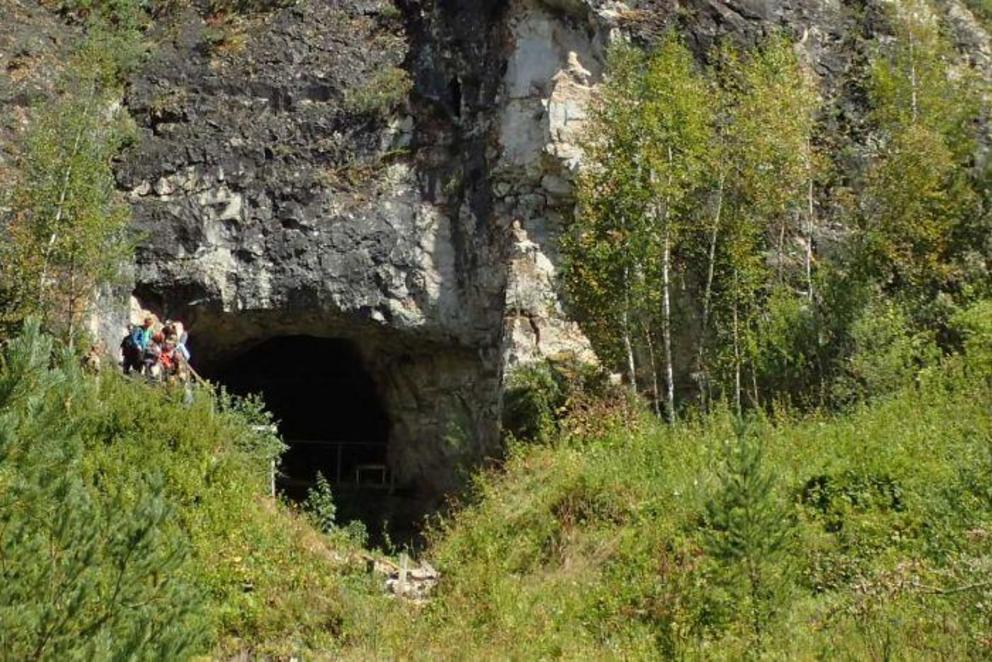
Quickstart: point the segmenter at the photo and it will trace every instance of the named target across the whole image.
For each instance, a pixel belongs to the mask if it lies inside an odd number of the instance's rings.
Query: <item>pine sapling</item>
[[[776,492],[775,478],[765,466],[763,441],[753,434],[746,423],[739,421],[735,424],[735,436],[724,449],[725,457],[717,475],[717,487],[706,503],[705,511],[707,527],[704,536],[704,550],[726,569],[732,590],[748,607],[749,623],[756,651],[760,653],[763,636],[776,610],[776,600],[786,583],[782,570],[792,530],[790,519]]]

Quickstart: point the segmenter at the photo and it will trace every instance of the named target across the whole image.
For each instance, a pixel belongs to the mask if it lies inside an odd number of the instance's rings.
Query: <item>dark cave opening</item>
[[[280,433],[289,448],[283,456],[277,480],[277,491],[295,502],[304,500],[320,471],[331,484],[339,526],[353,520],[363,521],[373,544],[381,544],[387,539],[398,543],[415,544],[419,510],[411,490],[394,484],[388,456],[390,421],[373,376],[369,373],[355,344],[349,340],[299,336],[279,336],[256,345],[209,371],[207,377],[224,385],[230,392],[241,395],[260,393],[277,421]]]

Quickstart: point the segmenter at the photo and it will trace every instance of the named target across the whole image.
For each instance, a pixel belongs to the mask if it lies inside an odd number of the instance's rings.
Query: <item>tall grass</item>
[[[282,449],[278,440],[265,431],[267,418],[258,402],[233,400],[202,387],[189,391],[155,386],[108,371],[93,376],[82,372],[72,354],[60,354],[34,325],[8,345],[0,359],[0,616],[0,659],[131,656],[181,659],[207,651],[283,656],[339,647],[351,619],[377,603],[378,593],[348,556],[357,547],[341,535],[333,542],[313,529],[305,518],[267,496],[270,464]]]
[[[752,420],[749,434],[761,448],[758,470],[769,477],[768,493],[753,502],[782,514],[775,520],[756,518],[754,525],[784,530],[782,552],[766,557],[757,592],[751,588],[739,555],[715,553],[711,540],[725,518],[714,516],[714,508],[740,508],[741,500],[718,498],[746,483],[748,468],[730,461],[728,453],[741,443],[734,417],[726,411],[671,427],[645,420],[634,433],[619,427],[593,438],[570,438],[548,445],[516,445],[502,469],[479,476],[472,503],[435,529],[435,561],[445,575],[440,595],[422,614],[390,619],[374,640],[401,657],[537,659],[551,657],[589,659],[678,657],[705,659],[844,657],[850,659],[987,657],[992,639],[992,393],[985,377],[951,365],[924,377],[920,385],[844,415],[795,419],[786,413]],[[755,600],[764,620],[755,626]],[[764,549],[752,530],[750,544]],[[359,646],[356,657],[372,652]]]

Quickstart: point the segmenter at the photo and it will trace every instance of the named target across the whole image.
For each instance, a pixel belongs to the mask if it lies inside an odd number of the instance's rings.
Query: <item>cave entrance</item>
[[[415,533],[413,521],[405,521],[403,504],[409,497],[393,483],[387,455],[390,423],[374,379],[367,369],[355,344],[347,340],[300,336],[283,336],[269,339],[243,352],[211,372],[208,376],[224,385],[230,392],[242,395],[260,393],[278,423],[279,431],[288,446],[277,479],[277,488],[285,497],[298,501],[305,499],[319,472],[331,483],[340,525],[356,519],[364,522],[373,543],[382,543],[387,533],[392,541],[408,542]]]

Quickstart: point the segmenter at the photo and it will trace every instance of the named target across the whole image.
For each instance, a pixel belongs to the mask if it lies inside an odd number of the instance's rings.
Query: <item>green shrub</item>
[[[813,398],[817,392],[820,374],[821,332],[816,310],[810,302],[796,297],[794,293],[783,288],[776,288],[771,295],[757,321],[755,336],[756,369],[760,392],[765,394],[765,400],[783,399],[801,402],[802,398]]]
[[[247,15],[264,12],[272,11],[287,7],[293,6],[297,0],[213,0],[211,3],[211,8],[214,13],[235,13]]]
[[[569,356],[552,357],[541,362],[516,367],[507,376],[505,388],[501,422],[504,432],[514,440],[546,442],[559,432],[565,432],[570,436],[580,436],[598,429],[608,429],[618,423],[628,423],[640,413],[628,390],[612,384],[609,377],[601,367],[580,362]]]
[[[765,461],[763,443],[743,422],[737,421],[734,439],[726,445],[724,461],[717,471],[717,481],[705,508],[704,548],[711,558],[721,564],[730,594],[734,596],[738,609],[747,609],[755,647],[760,650],[763,636],[775,609],[785,602],[779,592],[788,581],[782,575],[787,571],[786,554],[793,525],[775,490],[776,481]]]
[[[119,29],[134,29],[145,22],[145,13],[153,9],[156,4],[155,0],[44,0],[43,3],[63,15],[82,21],[100,20],[109,22]]]
[[[504,395],[502,425],[505,432],[520,440],[547,441],[557,430],[557,422],[567,398],[566,385],[560,373],[555,371],[550,363],[541,363],[517,368],[509,375]]]
[[[102,476],[89,480],[85,472],[87,440],[81,409],[96,405],[94,385],[81,372],[71,354],[63,357],[53,366],[52,341],[41,335],[35,322],[7,347],[0,370],[0,536],[3,580],[0,584],[0,648],[9,659],[46,659],[130,657],[180,658],[205,650],[209,632],[205,616],[205,595],[189,577],[192,563],[188,538],[173,536],[174,505],[167,496],[161,467],[144,466],[126,487]]]
[[[951,320],[951,327],[960,335],[968,366],[980,372],[988,374],[992,371],[992,300],[983,300],[956,314]]]
[[[965,0],[965,4],[975,15],[986,27],[992,25],[992,1],[988,0]]]
[[[322,473],[318,471],[315,486],[308,490],[307,497],[303,505],[304,510],[316,528],[325,533],[329,533],[335,529],[336,519],[336,509],[330,485]]]
[[[381,588],[350,579],[357,570],[344,560],[358,547],[349,535],[323,537],[293,510],[267,497],[271,464],[284,449],[259,399],[237,399],[203,386],[187,390],[152,385],[111,372],[84,375],[71,355],[52,357],[52,343],[33,327],[9,346],[0,369],[0,533],[0,566],[5,578],[0,584],[0,651],[12,659],[109,659],[115,657],[181,659],[212,651],[223,658],[245,653],[284,658],[333,649]]]
[[[366,81],[357,87],[348,90],[345,97],[343,106],[347,112],[360,115],[387,115],[405,102],[413,86],[408,73],[403,69],[393,66],[388,66],[377,71]]]
[[[850,347],[841,371],[833,386],[833,395],[837,402],[846,403],[882,396],[914,383],[923,369],[938,364],[941,354],[932,331],[915,329],[901,305],[890,300],[879,297],[869,302],[849,329]]]

